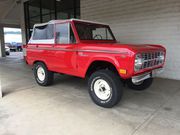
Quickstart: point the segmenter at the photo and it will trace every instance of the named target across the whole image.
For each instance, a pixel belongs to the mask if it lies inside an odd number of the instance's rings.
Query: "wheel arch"
[[[49,69],[45,61],[41,60],[36,60],[33,62],[33,66],[34,65],[39,62],[42,63]]]
[[[40,60],[35,60],[33,63],[33,65],[39,62],[40,62],[46,65],[46,63],[44,61]]]
[[[113,62],[105,60],[95,60],[91,62],[88,67],[86,71],[85,76],[86,78],[90,77],[91,74],[98,70],[104,69],[108,69],[119,75],[118,68],[117,67]]]

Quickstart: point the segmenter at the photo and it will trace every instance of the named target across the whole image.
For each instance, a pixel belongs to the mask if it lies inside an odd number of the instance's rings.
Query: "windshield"
[[[115,39],[109,27],[109,26],[98,24],[89,23],[75,22],[75,26],[77,30],[80,40],[115,40]]]

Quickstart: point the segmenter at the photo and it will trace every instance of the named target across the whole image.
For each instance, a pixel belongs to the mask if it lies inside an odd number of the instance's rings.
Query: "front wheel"
[[[52,84],[53,82],[54,75],[53,72],[49,71],[44,63],[40,62],[36,62],[38,63],[35,63],[33,68],[35,79],[38,84],[42,86],[47,86]]]
[[[140,91],[144,90],[148,88],[152,85],[153,79],[154,78],[148,78],[148,79],[141,81],[137,83],[133,83],[132,80],[132,79],[127,80],[127,86],[131,89],[135,90]]]
[[[95,72],[90,76],[90,77],[88,81],[89,93],[91,98],[94,102],[95,103],[101,107],[110,108],[117,104],[120,100],[122,96],[123,91],[122,88],[122,84],[119,77],[114,73],[108,70],[100,70]]]

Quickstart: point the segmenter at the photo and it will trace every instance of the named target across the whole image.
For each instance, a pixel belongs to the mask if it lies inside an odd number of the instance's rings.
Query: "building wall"
[[[4,0],[6,1],[1,1],[0,4],[0,24],[5,26],[9,26],[9,24],[11,28],[11,26],[14,27],[19,27],[20,25],[20,5],[22,5],[14,0]]]
[[[97,0],[81,0],[81,18],[84,19],[109,23],[117,39],[123,43],[134,43],[139,44],[144,43],[157,44],[161,44],[165,46],[167,50],[167,61],[165,66],[165,70],[161,77],[167,78],[176,79],[180,80],[180,0]]]

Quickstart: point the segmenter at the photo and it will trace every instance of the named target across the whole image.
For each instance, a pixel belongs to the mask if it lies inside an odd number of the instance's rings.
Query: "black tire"
[[[36,62],[38,63],[35,63],[33,68],[34,74],[35,79],[37,83],[41,86],[48,86],[52,84],[54,79],[54,73],[48,70],[45,64],[41,62]],[[43,69],[45,74],[44,73],[45,77],[44,80],[40,80],[38,76],[38,72],[37,74],[38,70],[38,67],[39,69],[41,67]]]
[[[150,87],[153,81],[153,78],[149,78],[143,81],[143,82],[138,85],[139,84],[134,84],[132,81],[132,79],[127,80],[127,86],[131,89],[139,91],[142,91]]]
[[[89,92],[90,96],[94,103],[102,107],[109,108],[110,108],[117,104],[121,99],[123,92],[122,81],[121,83],[120,77],[111,71],[107,70],[101,70],[94,72],[90,77],[88,81]],[[108,99],[104,100],[99,98],[96,93],[94,88],[94,84],[95,84],[98,79],[99,81],[99,79],[103,80],[108,83],[108,86],[110,86],[110,93]],[[106,91],[105,86],[103,89]]]
[[[7,53],[5,54],[9,56],[11,54],[9,52],[5,52]]]

